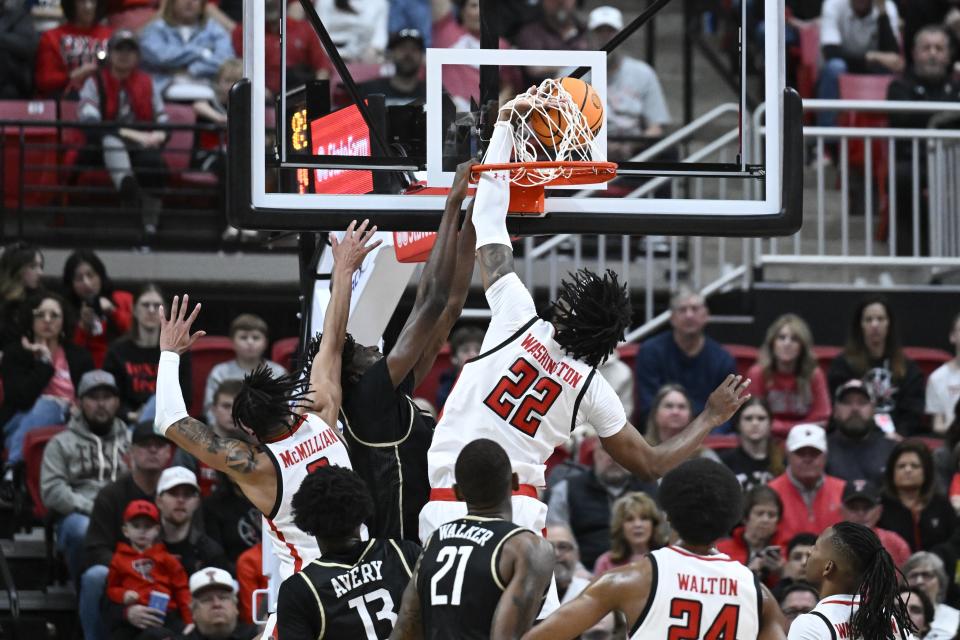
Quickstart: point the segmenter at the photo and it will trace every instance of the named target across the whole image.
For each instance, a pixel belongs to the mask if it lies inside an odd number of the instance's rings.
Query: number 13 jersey
[[[537,316],[532,297],[514,272],[503,277],[488,288],[486,294],[493,315],[478,357],[465,364],[443,408],[428,455],[429,479],[432,488],[447,488],[454,484],[454,466],[461,449],[468,443],[479,438],[493,439],[505,449],[522,484],[544,487],[544,464],[556,447],[566,442],[572,430],[582,424],[590,424],[602,438],[614,435],[626,425],[626,416],[618,396],[597,370],[566,353],[554,339],[555,327]]]

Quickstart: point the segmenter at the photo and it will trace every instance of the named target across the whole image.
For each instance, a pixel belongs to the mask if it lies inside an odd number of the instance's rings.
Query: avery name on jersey
[[[285,468],[312,459],[315,455],[329,446],[338,442],[338,437],[329,427],[328,428],[294,447],[292,447],[280,452],[279,457]]]
[[[439,526],[439,534],[440,540],[446,540],[452,538],[459,538],[468,540],[473,542],[480,546],[484,546],[493,536],[494,532],[484,528],[473,525],[451,523]]]
[[[528,333],[521,342],[521,347],[525,350],[551,375],[555,375],[561,379],[571,387],[576,388],[580,383],[582,378],[582,374],[563,362],[558,362],[551,358],[546,347],[531,334]]]
[[[677,573],[678,590],[694,593],[713,595],[717,595],[738,596],[738,583],[736,579],[724,577],[706,577],[689,574]]]
[[[382,580],[381,569],[382,561],[372,561],[354,567],[347,572],[331,579],[330,582],[338,599],[352,590],[370,582]]]

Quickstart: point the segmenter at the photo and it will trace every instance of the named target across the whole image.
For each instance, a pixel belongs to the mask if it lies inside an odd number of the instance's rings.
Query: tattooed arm
[[[508,274],[514,272],[513,252],[512,247],[500,244],[488,244],[479,248],[477,252],[483,287],[485,291],[498,280]]]
[[[552,545],[539,536],[530,532],[515,535],[504,544],[499,561],[500,573],[506,584],[493,617],[490,634],[490,638],[519,639],[530,629],[540,609],[554,571],[555,555]]]

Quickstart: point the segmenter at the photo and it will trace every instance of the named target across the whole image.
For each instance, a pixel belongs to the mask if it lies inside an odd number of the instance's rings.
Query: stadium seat
[[[23,451],[25,466],[25,481],[33,506],[33,514],[36,518],[41,520],[45,518],[48,512],[41,499],[40,486],[40,475],[44,450],[48,441],[66,428],[62,425],[52,425],[29,431],[24,438]]]
[[[811,98],[815,96],[815,90],[820,64],[820,43],[819,24],[815,22],[798,29],[800,42],[799,64],[797,70],[797,90],[802,98]]]
[[[442,373],[450,368],[451,364],[449,344],[445,344],[438,354],[433,366],[427,375],[420,383],[415,390],[413,395],[427,399],[433,405],[436,400],[436,395],[439,384],[439,378]]]
[[[200,338],[191,348],[190,353],[192,365],[192,385],[191,404],[188,408],[198,415],[202,414],[206,381],[214,365],[234,359],[235,355],[232,340],[225,336],[212,336],[208,335]]]
[[[814,355],[818,362],[819,367],[825,375],[828,373],[832,361],[843,351],[843,347],[824,345],[817,345],[813,347]]]
[[[621,360],[629,366],[633,370],[635,366],[635,360],[640,348],[640,343],[630,343],[618,347],[618,354]]]
[[[57,164],[57,130],[55,124],[57,118],[56,103],[51,100],[0,100],[0,121],[23,121],[36,122],[37,126],[0,125],[0,146],[2,150],[3,184],[3,207],[16,210],[22,197],[24,206],[41,206],[52,201],[55,195],[53,188],[57,183],[57,172],[50,169]],[[47,189],[47,191],[35,191],[31,189]]]
[[[718,434],[716,435],[708,435],[704,441],[704,446],[714,450],[720,450],[736,448],[738,445],[738,439],[736,435],[730,434]]]
[[[736,372],[740,375],[746,375],[747,371],[757,361],[758,352],[757,348],[748,345],[730,344],[724,344],[723,347],[735,360],[736,364]]]
[[[940,349],[921,347],[904,347],[903,350],[905,355],[915,361],[926,379],[932,372],[940,366],[954,357],[948,352]]]
[[[271,352],[271,360],[279,364],[289,371],[291,371],[294,357],[299,347],[300,337],[289,337],[280,339],[274,342]]]

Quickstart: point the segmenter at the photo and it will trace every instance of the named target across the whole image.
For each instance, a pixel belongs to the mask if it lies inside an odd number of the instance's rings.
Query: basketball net
[[[500,108],[500,114],[507,113],[513,126],[513,163],[533,163],[544,160],[562,162],[595,162],[606,160],[583,114],[570,94],[557,79],[548,78],[539,85],[509,101]],[[510,182],[522,186],[539,186],[570,177],[575,173],[569,166],[541,167],[521,167],[510,172]],[[534,114],[551,130],[553,146],[546,146],[534,132],[531,124]]]

